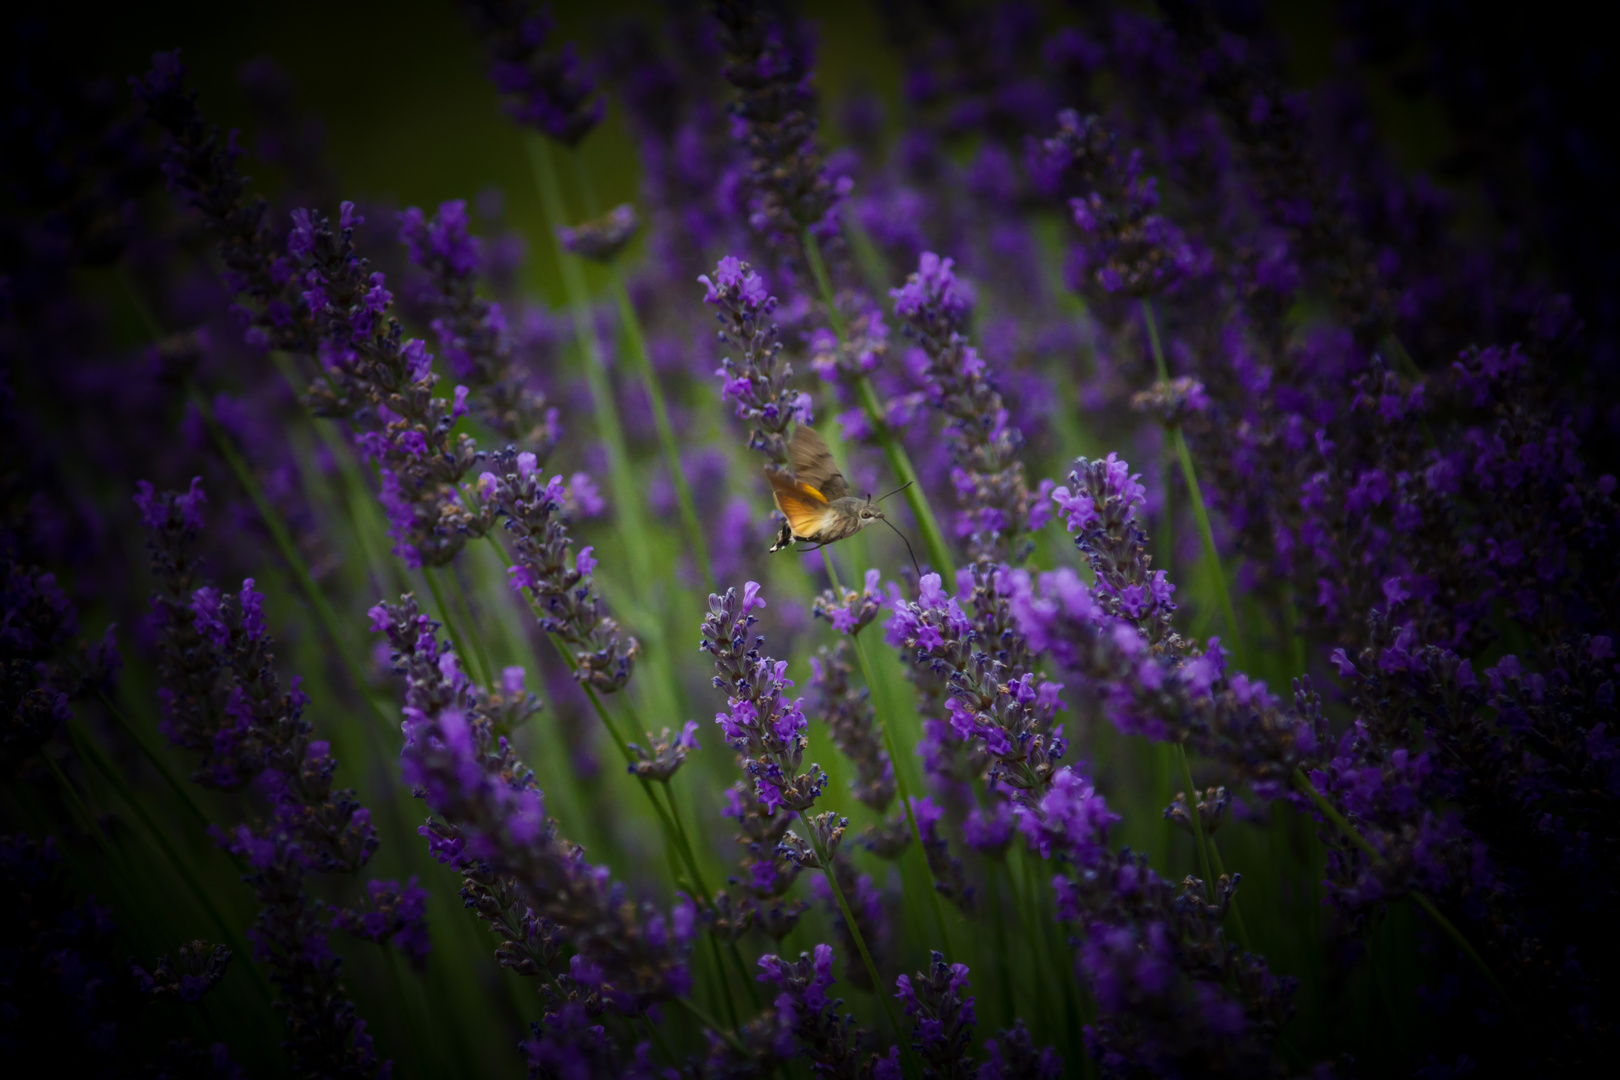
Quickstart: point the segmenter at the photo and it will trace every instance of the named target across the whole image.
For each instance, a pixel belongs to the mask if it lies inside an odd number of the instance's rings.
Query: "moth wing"
[[[849,488],[824,441],[812,428],[800,425],[795,427],[788,448],[789,459],[795,476],[799,481],[814,488],[829,502],[849,496]]]
[[[831,521],[834,515],[828,501],[814,488],[767,469],[765,475],[770,484],[776,505],[786,519],[795,537],[803,539],[814,539]]]

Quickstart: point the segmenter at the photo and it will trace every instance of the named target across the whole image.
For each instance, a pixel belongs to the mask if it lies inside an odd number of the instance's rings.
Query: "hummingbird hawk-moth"
[[[811,428],[796,425],[788,446],[791,474],[767,464],[764,471],[776,505],[785,519],[770,552],[791,547],[797,540],[814,546],[803,550],[811,550],[842,540],[879,521],[895,530],[911,553],[909,541],[898,531],[868,495],[863,498],[854,496],[824,441]],[[882,497],[886,498],[908,487],[909,483]]]

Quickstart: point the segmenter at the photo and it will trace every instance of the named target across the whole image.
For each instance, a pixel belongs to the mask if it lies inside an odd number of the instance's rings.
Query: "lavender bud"
[[[640,226],[640,222],[634,207],[629,204],[622,204],[596,220],[583,223],[575,227],[558,227],[557,235],[567,250],[587,260],[609,264],[629,243]]]

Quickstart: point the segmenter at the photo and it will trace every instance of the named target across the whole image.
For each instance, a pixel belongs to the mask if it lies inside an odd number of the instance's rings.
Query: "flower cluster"
[[[632,742],[627,746],[637,759],[628,766],[628,771],[641,778],[666,782],[681,768],[689,751],[700,749],[696,736],[698,725],[696,720],[687,721],[678,735],[672,736],[669,728],[665,728],[656,740],[649,732],[647,736],[648,748]]]
[[[609,263],[630,243],[641,224],[633,205],[621,204],[599,219],[583,223],[575,227],[558,226],[557,234],[565,249],[583,258],[596,262]]]
[[[132,969],[143,994],[152,998],[195,1002],[223,979],[233,955],[228,947],[198,939],[181,945],[177,950],[178,962],[172,963],[167,955],[160,956],[151,973],[138,966]]]
[[[300,1069],[371,1076],[385,1069],[339,979],[339,961],[328,947],[326,932],[332,920],[305,889],[310,871],[355,873],[369,861],[378,844],[368,811],[356,801],[354,791],[333,788],[336,761],[302,714],[307,701],[295,679],[289,691],[282,691],[262,610],[263,598],[248,578],[237,595],[224,593],[203,581],[195,552],[204,493],[195,484],[188,493],[156,493],[145,484],[136,500],[151,537],[153,574],[159,587],[151,602],[160,637],[160,671],[169,738],[180,746],[193,746],[210,734],[200,781],[229,788],[256,779],[271,798],[271,816],[260,823],[215,831],[215,840],[243,862],[262,908],[249,933],[257,959],[268,962],[286,1010],[288,1035]],[[378,941],[395,936],[414,954],[426,949],[421,903],[379,929]],[[338,915],[339,922],[366,916]]]
[[[879,587],[881,572],[874,567],[865,572],[862,591],[842,590],[842,598],[835,596],[832,590],[826,590],[815,599],[812,610],[815,617],[827,619],[839,634],[852,635],[857,634],[874,620],[883,606],[884,596]]]
[[[827,778],[818,765],[803,766],[803,756],[808,744],[802,698],[788,700],[783,693],[794,685],[786,676],[787,663],[761,654],[764,639],[749,633],[758,620],[752,613],[766,607],[758,583],[748,581],[740,598],[733,587],[723,597],[712,594],[702,628],[702,649],[713,656],[716,669],[714,685],[727,695],[727,710],[714,717],[752,782],[753,793],[771,815],[779,809],[801,814],[810,808],[824,789]]]
[[[517,882],[486,861],[465,856],[465,842],[454,824],[432,819],[417,831],[428,839],[430,853],[454,866],[462,876],[461,899],[502,941],[494,953],[500,965],[525,978],[551,975],[566,942],[563,932],[555,922],[536,914],[528,904]],[[541,708],[534,695],[523,691],[521,673],[506,672],[502,688],[481,695],[464,676],[436,684],[425,672],[413,685],[415,700],[406,702],[406,723],[420,723],[423,708],[462,706],[475,697],[478,707],[470,712],[482,738],[490,740],[484,762],[499,772],[509,785],[533,786],[532,774],[516,756],[504,733]],[[371,610],[373,632],[385,633],[395,668],[408,673],[414,665],[432,663],[439,653],[433,637],[439,627],[417,609],[414,597],[407,594],[397,605],[380,604]]]
[[[482,692],[473,687],[446,646],[437,641],[408,596],[398,605],[378,605],[374,620],[387,635],[406,677],[404,778],[439,818],[421,828],[435,857],[463,872],[483,863],[513,888],[529,910],[518,941],[544,948],[550,944],[543,920],[562,929],[575,952],[570,961],[570,978],[626,1015],[636,1015],[657,1001],[684,994],[691,984],[686,954],[695,932],[696,910],[689,900],[680,901],[669,915],[627,901],[606,870],[587,865],[580,848],[563,838],[547,814],[532,772],[521,764],[481,711]]]
[[[501,304],[478,296],[475,291],[484,261],[479,242],[470,234],[465,200],[443,202],[432,219],[413,206],[400,214],[400,238],[413,262],[428,275],[430,284],[423,296],[432,314],[432,327],[453,377],[469,388],[468,400],[473,410],[490,428],[522,450],[535,453],[542,461],[548,458],[560,435],[556,411],[522,369]]]
[[[1063,684],[1050,681],[1033,669],[1033,657],[1023,632],[1013,624],[1010,591],[1017,578],[1009,568],[982,561],[959,572],[956,596],[946,592],[939,574],[925,574],[920,581],[918,600],[898,603],[885,635],[913,666],[943,680],[950,726],[957,738],[982,745],[993,760],[989,778],[1022,801],[1040,798],[1066,748],[1061,726],[1055,726],[1056,713],[1065,706],[1059,695]]]
[[[629,681],[640,648],[636,638],[622,633],[591,588],[590,575],[597,565],[589,545],[573,553],[564,510],[568,491],[559,475],[544,483],[535,454],[506,450],[489,458],[494,470],[480,475],[476,488],[489,513],[500,513],[511,538],[509,575],[513,588],[529,595],[542,629],[570,647],[578,681],[605,694],[619,690]]]
[[[571,41],[553,52],[547,48],[555,26],[548,5],[538,6],[530,0],[465,0],[462,5],[489,55],[490,77],[502,97],[502,106],[513,120],[569,146],[575,146],[600,123],[605,112],[605,100],[596,93],[592,80],[583,70]]]
[[[808,394],[788,389],[793,367],[781,358],[780,328],[769,320],[777,305],[776,298],[768,295],[763,278],[746,263],[731,255],[720,259],[712,279],[707,274],[697,278],[706,288],[705,302],[718,309],[716,316],[722,327],[719,338],[741,354],[722,358],[722,367],[714,373],[723,380],[722,400],[735,399],[735,415],[750,425],[750,448],[762,452],[773,465],[786,469],[788,464],[786,434],[794,423],[809,425],[812,419]]]
[[[922,375],[930,401],[949,418],[946,433],[954,463],[951,475],[961,509],[956,531],[968,544],[970,556],[1021,563],[1033,546],[1026,536],[1042,528],[1051,514],[1045,499],[1052,482],[1043,480],[1037,493],[1029,492],[1022,461],[1016,456],[1024,436],[1009,420],[1009,414],[983,359],[963,335],[973,305],[966,288],[954,275],[952,260],[924,251],[917,271],[909,275],[904,286],[891,290],[896,313],[928,359]]]
[[[823,943],[815,946],[813,955],[801,953],[797,961],[786,961],[775,955],[763,955],[758,962],[762,973],[756,978],[778,990],[774,1003],[781,1024],[788,1029],[817,1077],[837,1077],[852,1080],[894,1080],[900,1075],[897,1046],[885,1057],[869,1050],[870,1035],[859,1027],[851,1014],[838,1014],[843,1000],[827,996],[833,981],[833,948]]]
[[[942,953],[934,951],[928,971],[909,976],[902,974],[896,980],[896,998],[902,1002],[906,1015],[913,1019],[912,1044],[924,1064],[924,1075],[935,1080],[966,1080],[971,1074],[970,1044],[975,1023],[974,998],[963,996],[968,985],[969,969],[962,963],[947,964]]]
[[[792,258],[801,258],[802,234],[808,229],[822,236],[837,235],[836,209],[853,185],[849,177],[832,177],[816,143],[815,99],[809,47],[798,28],[755,0],[722,0],[715,7],[721,30],[721,44],[729,58],[722,72],[737,92],[731,108],[734,135],[748,153],[749,224]]]
[[[356,438],[359,449],[380,466],[381,500],[390,522],[396,552],[410,567],[443,565],[453,559],[469,536],[482,536],[493,523],[491,516],[465,507],[457,487],[480,458],[470,435],[451,436],[452,425],[468,411],[469,387],[458,385],[451,400],[433,396],[436,379],[424,342],[404,339],[402,326],[387,314],[392,300],[382,274],[373,272],[354,247],[354,231],[363,221],[351,203],[345,202],[335,231],[326,217],[310,210],[297,210],[287,246],[305,288],[301,296],[316,326],[322,377],[306,395],[316,414],[334,417],[364,415],[371,427]]]
[[[1220,928],[1238,880],[1224,877],[1215,884],[1214,901],[1205,898],[1203,881],[1190,877],[1179,888],[1157,876],[1140,854],[1110,851],[1107,832],[1118,819],[1092,785],[1070,767],[1063,768],[1037,806],[1020,808],[1021,826],[1027,838],[1045,853],[1068,864],[1069,872],[1054,879],[1059,918],[1076,923],[1084,935],[1075,964],[1096,996],[1100,1017],[1084,1031],[1089,1050],[1110,1074],[1192,1072],[1227,1075],[1266,1074],[1274,1068],[1276,1031],[1289,1014],[1293,982],[1270,974],[1260,956],[1238,952]]]
[[[1069,272],[1076,288],[1089,277],[1108,295],[1145,296],[1165,291],[1201,271],[1202,257],[1175,225],[1158,213],[1159,197],[1156,180],[1142,175],[1142,152],[1136,149],[1122,159],[1115,134],[1096,116],[1083,116],[1066,109],[1058,116],[1058,131],[1043,142],[1041,169],[1052,177],[1053,185],[1076,191],[1067,201],[1073,223],[1082,239],[1072,250]]]

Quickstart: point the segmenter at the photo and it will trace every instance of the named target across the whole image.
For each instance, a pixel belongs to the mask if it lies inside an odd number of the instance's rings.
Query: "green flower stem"
[[[191,865],[172,844],[163,829],[159,827],[142,801],[137,799],[115,766],[108,760],[94,741],[82,736],[70,723],[67,728],[70,739],[79,756],[94,766],[140,821],[152,843],[172,865],[186,887],[193,895],[237,955],[249,958],[252,954],[234,927],[219,909],[208,892],[199,881]],[[256,965],[248,965],[254,987],[267,1003],[273,999],[271,988]],[[241,865],[233,854],[231,860]]]
[[[485,635],[478,632],[477,618],[472,605],[471,596],[463,580],[463,575],[448,567],[445,572],[448,573],[454,589],[454,596],[460,606],[460,614],[465,617],[465,626],[469,629],[472,646],[485,675],[486,685],[494,686],[498,673],[485,642]]]
[[[647,645],[645,661],[661,676],[642,686],[644,691],[667,697],[658,707],[672,715],[684,712],[682,685],[671,668],[662,623],[649,615],[645,607],[654,596],[656,583],[650,559],[649,540],[643,508],[644,493],[632,468],[621,419],[608,375],[604,351],[591,314],[589,293],[581,260],[564,249],[555,229],[567,220],[553,148],[545,137],[531,132],[525,138],[538,190],[548,222],[551,244],[564,283],[575,334],[583,354],[582,366],[593,400],[595,419],[608,456],[610,481],[630,583],[628,601],[620,609],[640,617],[634,619]]]
[[[903,1071],[911,1077],[920,1076],[920,1070],[911,1047],[910,1040],[900,1025],[884,983],[833,870],[830,858],[811,828],[806,828],[812,847],[872,984],[874,996],[878,999],[893,1030],[902,1053]]]
[[[990,871],[987,884],[990,902],[990,917],[994,946],[994,967],[1001,1007],[1000,1018],[1002,1027],[1010,1029],[1019,1016],[1015,983],[1011,977],[1009,960],[1010,952],[1006,935],[1006,921],[998,879],[1005,868],[1004,860],[986,858],[983,863]]]
[[[1163,435],[1163,456],[1160,475],[1161,509],[1156,540],[1164,568],[1169,570],[1173,549],[1173,511],[1171,503],[1170,475],[1171,469],[1170,459],[1174,446],[1174,437],[1171,430],[1166,429]],[[1142,302],[1157,379],[1162,382],[1168,381],[1169,377],[1150,301],[1144,298]]]
[[[181,783],[166,761],[147,744],[145,740],[105,692],[98,691],[97,696],[106,711],[140,751],[143,757],[154,767],[189,814],[205,829],[212,823],[195,801],[187,787]]]
[[[423,567],[423,576],[428,586],[443,623],[451,638],[457,654],[467,661],[470,669],[469,674],[481,685],[490,686],[488,672],[477,671],[478,661],[469,651],[456,625],[454,613],[445,600],[438,583],[438,576],[433,567]]]
[[[615,263],[609,267],[610,283],[628,345],[630,356],[652,404],[662,454],[674,485],[680,514],[700,570],[710,592],[719,593],[706,543],[689,485],[682,469],[678,446],[668,418],[667,408],[660,384],[648,358],[643,330],[618,268]],[[595,191],[583,154],[576,147],[570,154],[588,218],[595,218],[598,213]]]
[[[1187,487],[1205,555],[1210,565],[1219,603],[1232,639],[1232,651],[1240,667],[1246,666],[1247,654],[1219,554],[1216,548],[1208,515],[1190,452],[1180,427],[1168,430],[1167,435],[1172,443]],[[1168,375],[1161,348],[1151,301],[1143,298],[1142,307],[1147,325],[1158,378],[1167,381]]]
[[[712,1017],[703,1009],[689,998],[679,997],[670,1000],[684,1009],[701,1025],[713,1033],[735,1051],[746,1056],[747,1052],[737,1035]]]
[[[696,867],[695,852],[668,780],[659,781],[664,791],[664,796],[669,805],[670,815],[683,856],[688,867]],[[735,941],[727,942],[729,952],[740,976],[748,990],[750,998],[757,1009],[761,1005],[757,990]],[[724,969],[717,940],[711,935],[710,939],[714,952],[717,974],[724,980]],[[734,1006],[727,992],[726,1003],[734,1025],[738,1022]],[[712,908],[712,897],[705,893],[702,898]],[[697,879],[693,885],[702,886],[702,879]]]
[[[1198,807],[1198,794],[1194,786],[1184,745],[1178,742],[1176,746],[1177,761],[1187,802],[1188,815],[1191,822],[1201,869],[1204,879],[1206,899],[1214,899],[1215,881],[1212,875],[1210,857]]]
[[[906,451],[889,429],[883,407],[868,379],[863,375],[855,379],[857,396],[872,428],[874,437],[900,483],[909,485],[903,493],[920,530],[927,555],[935,570],[947,580],[954,578],[954,564],[943,535],[926,496],[917,482],[917,475]],[[816,237],[807,228],[803,235],[805,251],[833,330],[841,344],[847,340],[847,329],[837,308],[831,283]]]
[[[662,455],[673,484],[682,521],[692,551],[709,592],[718,593],[719,589],[691,489],[684,472],[676,439],[661,386],[650,362],[640,321],[616,264],[610,269],[612,290],[628,345],[628,352],[651,402]]]
[[[1432,900],[1419,890],[1408,890],[1409,896],[1454,943],[1475,966],[1507,1005],[1514,1008],[1511,997],[1481,956],[1462,933],[1437,907]],[[1352,844],[1360,849],[1376,863],[1383,864],[1385,860],[1381,852],[1352,825],[1313,784],[1301,768],[1296,768],[1293,774],[1294,783],[1316,807]]]
[[[394,731],[393,720],[374,695],[363,665],[340,630],[340,622],[328,599],[319,587],[276,510],[269,503],[251,470],[232,444],[207,402],[194,384],[188,381],[186,389],[189,398],[198,411],[228,466],[249,496],[287,565],[311,604],[358,693],[365,699],[377,719],[387,731]]]
[[[641,492],[634,478],[617,404],[608,377],[603,348],[591,316],[590,299],[582,263],[564,248],[555,230],[568,220],[560,188],[553,151],[546,137],[531,132],[525,136],[536,184],[550,228],[548,232],[568,298],[576,339],[584,355],[582,365],[593,400],[595,418],[608,456],[611,481],[615,496],[615,510],[623,529],[628,568],[637,597],[644,602],[653,576],[648,558]]]
[[[1234,896],[1230,903],[1229,908],[1239,942],[1245,952],[1254,952],[1245,924]],[[1207,839],[1212,867],[1218,878],[1227,875],[1214,836],[1210,835]]]
[[[874,720],[881,734],[885,749],[889,754],[896,782],[897,793],[902,805],[914,845],[924,861],[924,868],[930,884],[928,891],[942,949],[948,954],[953,954],[951,941],[932,868],[928,863],[905,777],[905,762],[899,757],[889,726],[884,723],[876,701],[876,682],[858,631],[851,638],[872,701]],[[821,551],[835,597],[841,597],[843,592],[828,552]]]

